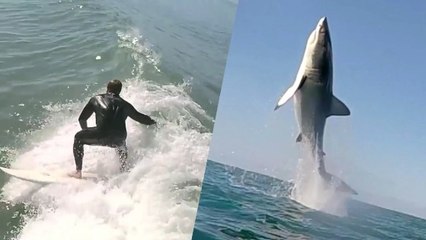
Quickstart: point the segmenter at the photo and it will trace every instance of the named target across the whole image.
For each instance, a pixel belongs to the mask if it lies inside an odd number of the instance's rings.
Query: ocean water
[[[354,200],[348,200],[347,205],[347,215],[343,218],[307,208],[289,198],[292,187],[292,183],[238,168],[225,165],[209,160],[207,166],[192,240],[224,239],[356,239],[426,239],[426,220]]]
[[[189,239],[192,233],[209,144],[221,85],[237,2],[225,0],[188,0],[184,2],[157,0],[100,1],[66,0],[47,1],[35,0],[25,1],[19,0],[0,3],[0,107],[0,165],[16,168],[71,171],[75,168],[72,153],[73,136],[80,129],[77,120],[82,108],[92,95],[104,92],[106,83],[115,78],[123,80],[122,96],[142,112],[150,115],[159,122],[159,129],[151,129],[128,120],[128,136],[129,158],[132,168],[129,173],[120,174],[114,149],[87,146],[83,169],[107,176],[109,180],[66,185],[62,184],[41,185],[10,178],[0,173],[0,239],[162,239]],[[92,117],[88,125],[95,124]]]

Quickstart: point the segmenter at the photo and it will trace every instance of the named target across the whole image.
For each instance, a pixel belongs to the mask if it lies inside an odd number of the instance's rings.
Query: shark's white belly
[[[324,90],[324,85],[317,82],[310,81],[307,79],[302,88],[297,91],[295,95],[294,104],[297,123],[301,134],[305,141],[308,140],[315,146],[317,141],[321,142],[319,147],[322,147],[322,139],[326,116],[325,116],[327,96]]]

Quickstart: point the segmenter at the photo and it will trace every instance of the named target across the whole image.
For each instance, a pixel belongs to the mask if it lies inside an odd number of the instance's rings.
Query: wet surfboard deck
[[[10,176],[23,180],[36,183],[48,184],[49,183],[70,183],[78,181],[89,180],[93,180],[95,181],[99,179],[99,177],[96,173],[84,172],[82,174],[82,178],[80,179],[75,178],[68,176],[66,172],[62,171],[56,171],[50,172],[37,170],[21,169],[15,169],[0,167],[0,170]]]

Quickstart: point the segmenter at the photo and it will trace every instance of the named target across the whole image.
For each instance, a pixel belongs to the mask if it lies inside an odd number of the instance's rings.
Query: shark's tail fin
[[[355,190],[342,180],[337,177],[332,175],[332,177],[336,179],[336,180],[340,182],[336,188],[338,191],[343,192],[349,193],[354,195],[358,195],[358,194]]]
[[[331,186],[335,187],[336,190],[342,192],[351,194],[356,195],[358,195],[358,193],[346,183],[344,181],[337,177],[329,173],[325,170],[325,168],[323,160],[321,160],[319,166],[318,171],[321,177]]]

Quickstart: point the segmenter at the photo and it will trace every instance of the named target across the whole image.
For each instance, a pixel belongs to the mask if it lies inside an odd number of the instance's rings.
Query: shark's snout
[[[322,33],[324,33],[328,31],[328,26],[327,19],[326,17],[322,17],[319,21],[317,26],[317,30]]]

